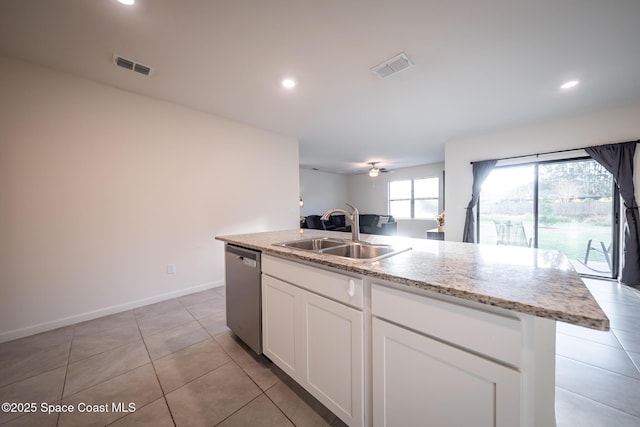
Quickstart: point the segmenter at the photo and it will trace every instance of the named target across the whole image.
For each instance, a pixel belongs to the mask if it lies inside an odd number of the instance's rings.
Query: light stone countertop
[[[330,267],[399,284],[532,315],[601,330],[609,330],[609,320],[564,255],[557,251],[503,246],[405,238],[362,234],[361,240],[370,242],[391,244],[403,247],[411,246],[411,250],[374,262],[366,262],[278,246],[273,243],[318,237],[328,237],[350,239],[351,233],[298,229],[292,230],[222,236],[216,236],[217,240],[287,258]]]

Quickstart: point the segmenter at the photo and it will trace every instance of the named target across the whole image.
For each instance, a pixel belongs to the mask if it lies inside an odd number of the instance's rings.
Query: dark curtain
[[[473,174],[472,197],[467,207],[463,236],[463,242],[475,243],[475,219],[473,213],[473,208],[477,205],[482,184],[488,176],[496,164],[498,160],[485,160],[487,161],[475,162],[473,164]]]
[[[586,148],[585,151],[612,174],[624,203],[626,220],[624,231],[624,261],[620,280],[629,285],[640,285],[640,234],[638,226],[639,218],[638,207],[636,202],[633,178],[635,146],[640,140],[629,142],[590,147]]]

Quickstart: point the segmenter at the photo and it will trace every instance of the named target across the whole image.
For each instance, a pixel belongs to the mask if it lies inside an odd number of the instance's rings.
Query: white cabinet
[[[395,427],[425,426],[454,427],[464,426],[485,427],[512,427],[520,424],[520,376],[517,371],[425,336],[379,319],[373,318],[373,372],[374,426]]]
[[[291,263],[269,257],[263,257],[262,301],[263,325],[263,350],[265,355],[346,423],[350,425],[364,425],[363,401],[364,397],[363,354],[363,312],[345,304],[352,300],[352,305],[358,306],[362,301],[362,280],[322,270]],[[335,301],[319,294],[329,293],[345,303]]]
[[[301,304],[301,296],[302,292],[299,288],[291,286],[279,280],[263,275],[262,282],[262,312],[263,352],[268,357],[278,366],[291,377],[298,378],[302,362],[296,353],[300,353],[301,343],[301,338],[295,336],[301,334],[302,330],[296,327],[296,320],[299,316],[297,307]]]
[[[363,425],[363,365],[362,312],[311,293],[305,292],[303,316],[304,340],[304,355],[306,375],[302,383],[307,389],[345,422],[350,425]]]
[[[410,292],[392,283],[340,273],[263,254],[262,307],[263,346],[265,355],[348,425],[385,427],[406,426],[554,427],[555,324],[552,320],[422,291]]]
[[[549,320],[479,305],[414,294],[373,283],[371,291],[372,333],[372,354],[373,426],[410,426],[555,427],[554,394],[554,362],[555,323]]]

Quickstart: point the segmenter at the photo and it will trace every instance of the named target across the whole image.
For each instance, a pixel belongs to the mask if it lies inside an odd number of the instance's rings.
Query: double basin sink
[[[279,243],[274,245],[290,248],[310,251],[327,255],[332,255],[344,258],[353,259],[372,262],[384,258],[409,250],[409,247],[405,247],[399,248],[392,245],[363,242],[354,242],[350,240],[345,240],[329,238],[312,238]]]

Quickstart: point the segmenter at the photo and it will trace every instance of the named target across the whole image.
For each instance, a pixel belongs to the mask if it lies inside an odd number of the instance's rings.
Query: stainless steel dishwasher
[[[226,309],[226,322],[230,330],[258,354],[262,354],[261,301],[261,252],[227,244],[225,244],[225,253]]]

